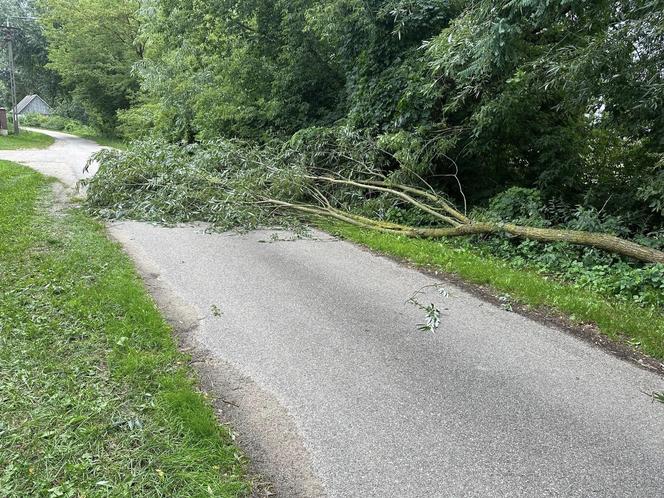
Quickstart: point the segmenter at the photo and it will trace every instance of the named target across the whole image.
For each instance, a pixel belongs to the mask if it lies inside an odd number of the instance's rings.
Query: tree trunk
[[[559,229],[537,228],[510,224],[472,223],[453,228],[425,228],[411,227],[401,230],[390,230],[411,237],[422,237],[439,238],[470,235],[479,235],[483,234],[492,235],[504,233],[525,239],[537,240],[544,242],[561,242],[597,248],[608,252],[630,257],[643,262],[664,264],[664,252],[607,234]]]
[[[555,229],[527,227],[510,224],[506,224],[503,228],[505,232],[519,237],[547,242],[562,242],[598,248],[609,252],[631,257],[640,261],[664,264],[664,252],[607,234],[589,232]]]
[[[268,203],[318,216],[332,218],[364,228],[416,238],[439,238],[485,234],[489,235],[506,234],[521,238],[549,242],[562,242],[596,248],[645,262],[664,264],[664,252],[608,234],[561,229],[529,227],[509,223],[477,222],[470,219],[458,211],[446,200],[432,192],[424,191],[411,186],[387,183],[383,181],[371,180],[359,181],[350,179],[321,176],[308,176],[307,178],[314,181],[376,191],[394,196],[445,223],[448,227],[423,227],[407,226],[364,217],[336,208],[316,189],[317,199],[323,205],[296,204],[273,199],[264,199]]]

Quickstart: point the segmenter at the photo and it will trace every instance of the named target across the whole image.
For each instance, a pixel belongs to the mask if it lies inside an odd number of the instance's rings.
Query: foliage
[[[278,141],[268,144],[260,144],[235,139],[208,141],[192,144],[173,144],[163,139],[150,139],[133,142],[126,152],[104,151],[95,157],[101,163],[98,173],[88,183],[87,203],[95,213],[110,218],[130,218],[171,223],[197,220],[211,222],[219,228],[249,229],[264,223],[282,222],[283,213],[274,210],[274,206],[261,204],[263,200],[270,198],[291,202],[312,200],[311,180],[306,175],[334,173],[355,175],[362,164],[366,174],[391,168],[392,161],[368,135],[345,128],[314,127],[301,130],[286,142]],[[353,209],[371,199],[359,189],[335,187],[328,189],[318,186],[331,193],[342,208]]]
[[[128,141],[137,140],[147,138],[151,135],[164,136],[168,135],[170,129],[166,125],[167,120],[159,118],[160,108],[158,104],[153,103],[134,106],[128,109],[122,109],[117,112],[118,122],[117,133]],[[161,124],[163,128],[156,128]]]
[[[0,274],[4,291],[0,295],[0,403],[3,409],[0,424],[0,496],[205,496],[234,497],[248,494],[249,484],[244,476],[245,465],[226,428],[217,424],[211,404],[196,389],[185,357],[178,352],[169,326],[165,323],[125,255],[105,235],[103,227],[76,210],[55,215],[41,205],[50,203],[50,188],[43,177],[17,165],[0,162]]]
[[[393,157],[390,174],[409,181],[422,179],[466,207],[486,206],[490,198],[513,187],[538,190],[543,203],[598,210],[618,217],[633,236],[641,236],[664,227],[663,121],[664,88],[662,0],[621,0],[617,2],[522,1],[390,0],[269,0],[194,2],[187,0],[153,0],[149,2],[78,2],[72,14],[69,1],[43,0],[52,63],[89,113],[94,124],[117,125],[128,139],[141,139],[154,134],[174,143],[238,138],[272,146],[275,139],[287,144],[292,136],[315,129],[325,146],[325,131],[343,129],[375,139],[385,154]],[[110,26],[120,31],[113,38]]]
[[[368,170],[389,180],[435,188],[464,211],[493,222],[510,221],[533,227],[554,227],[604,231],[660,248],[664,219],[664,158],[663,7],[661,0],[621,0],[617,2],[384,0],[213,1],[155,0],[138,4],[85,0],[79,9],[96,9],[113,19],[117,13],[134,10],[121,25],[131,43],[109,43],[118,54],[113,75],[125,74],[124,101],[107,106],[109,122],[118,119],[120,131],[130,139],[147,139],[153,134],[171,144],[187,143],[182,152],[168,144],[169,157],[151,153],[169,165],[161,172],[145,144],[139,156],[109,158],[107,162],[121,165],[101,177],[90,192],[99,192],[93,208],[104,213],[172,221],[199,218],[224,226],[250,226],[265,217],[265,211],[248,205],[264,192],[274,174],[283,175],[289,165],[302,171],[358,176]],[[649,276],[616,276],[624,262],[593,250],[495,237],[484,241],[492,253],[558,275],[627,295],[629,285],[614,283],[634,277],[633,296],[657,304],[657,283]],[[104,30],[91,37],[96,46],[78,40],[87,36],[76,15],[67,26],[58,24],[64,3],[45,0],[53,61],[71,73],[87,60],[103,60]],[[338,206],[388,221],[429,227],[436,219],[386,195],[336,188],[333,193]],[[249,165],[239,200],[238,168],[215,155],[214,146],[226,152],[231,143],[239,165]],[[202,171],[223,184],[218,193],[198,173]],[[112,79],[99,79],[95,84],[104,91],[116,88]],[[83,50],[90,53],[78,62],[63,56]],[[223,164],[218,169],[204,163],[206,154]],[[148,185],[137,172],[144,167],[153,186]],[[604,267],[617,268],[610,278],[601,275]]]
[[[7,20],[15,28],[13,45],[15,60],[17,94],[19,99],[26,95],[38,94],[51,103],[62,97],[58,74],[46,67],[48,60],[47,42],[37,19],[39,13],[36,0],[0,0],[0,21],[4,26]],[[11,109],[11,98],[9,92],[8,68],[4,67],[8,57],[0,57],[0,73],[4,81],[0,81],[0,106]],[[0,54],[5,55],[7,50],[2,50]]]
[[[58,100],[53,107],[53,114],[69,119],[77,121],[88,126],[90,121],[88,116],[81,101],[74,95],[69,94]]]
[[[183,146],[152,140],[141,142],[134,142],[128,151],[106,150],[95,156],[102,166],[96,176],[88,181],[89,188],[87,202],[93,212],[104,217],[121,219],[128,218],[171,223],[201,220],[209,222],[220,228],[254,228],[272,219],[273,207],[259,203],[263,197],[275,196],[286,199],[296,199],[300,194],[301,175],[296,166],[270,167],[272,157],[265,148],[257,147],[238,141],[221,141]]]
[[[20,121],[22,126],[34,127],[57,131],[61,131],[78,135],[95,135],[97,131],[93,128],[73,119],[63,117],[56,114],[51,115],[31,114],[21,116]]]
[[[626,213],[636,224],[661,223],[662,219],[638,200],[638,195],[653,176],[662,153],[664,129],[660,110],[664,99],[662,43],[664,35],[662,1],[629,1],[618,2],[512,1],[468,3],[462,14],[428,44],[432,67],[439,78],[433,93],[443,96],[447,124],[463,126],[459,137],[464,149],[464,177],[471,189],[492,190],[489,182],[500,188],[509,184],[543,189],[546,199],[558,198],[600,208],[606,203],[608,209]]]
[[[42,21],[49,46],[49,67],[56,71],[73,96],[83,107],[92,125],[105,133],[112,133],[116,125],[116,112],[129,106],[138,87],[136,79],[131,76],[131,69],[134,63],[142,58],[143,46],[137,38],[139,28],[138,1],[110,0],[82,0],[73,3],[67,0],[41,0]]]
[[[581,289],[587,289],[605,296],[614,296],[619,299],[657,308],[664,309],[664,265],[637,265],[599,251],[588,249],[581,249],[565,244],[547,244],[531,241],[523,241],[519,242],[505,238],[495,238],[490,240],[484,240],[482,245],[468,241],[466,247],[475,247],[476,251],[507,260],[512,267],[533,269],[543,275],[549,275]]]
[[[426,295],[426,291],[431,288],[435,288],[440,296],[449,297],[447,291],[440,285],[435,284],[433,285],[426,286],[418,290],[408,299],[407,303],[411,304],[423,312],[425,318],[425,322],[418,325],[418,330],[433,333],[437,331],[441,323],[441,312],[434,302],[426,305],[421,302],[422,298]]]
[[[493,197],[490,201],[487,211],[488,217],[503,222],[511,222],[536,226],[547,226],[546,222],[541,216],[544,206],[540,192],[536,190],[519,187],[513,187]]]
[[[326,47],[308,32],[305,25],[306,11],[314,2],[310,0],[268,2],[227,0],[216,2],[190,2],[178,0],[156,2],[147,15],[144,36],[150,41],[144,62],[136,67],[149,100],[159,105],[158,118],[169,121],[168,129],[174,129],[178,138],[192,139],[194,134],[207,139],[217,137],[222,129],[225,135],[264,139],[269,132],[287,131],[294,132],[305,123],[315,123],[328,118],[334,113],[337,98],[336,93],[341,87],[340,78],[326,51]]]
[[[399,162],[393,166],[405,177],[425,179],[460,202],[476,205],[511,187],[539,189],[544,203],[557,202],[572,206],[581,205],[619,215],[635,234],[662,227],[662,112],[662,16],[661,1],[629,0],[613,3],[576,4],[567,2],[464,2],[433,0],[354,0],[275,2],[265,0],[201,2],[158,0],[143,8],[141,40],[146,45],[145,58],[134,68],[142,84],[141,100],[132,110],[122,112],[123,131],[130,137],[144,137],[147,129],[175,142],[239,137],[264,143],[276,138],[286,141],[301,130],[344,127],[373,136]]]
[[[483,238],[481,247],[476,239],[465,240],[465,247],[475,246],[477,251],[506,260],[512,267],[532,269],[544,275],[551,275],[576,287],[654,307],[664,309],[664,265],[642,266],[603,251],[562,243],[548,243],[504,237]],[[574,210],[568,206],[552,203],[544,204],[539,191],[514,187],[492,198],[487,209],[480,212],[483,217],[500,221],[512,221],[529,226],[558,226],[570,229],[612,234],[625,237],[630,233],[623,219],[590,208],[578,207]],[[664,248],[664,234],[651,233],[648,238],[638,238],[640,242],[647,242],[651,247]]]
[[[393,196],[368,194],[365,190],[346,185],[321,185],[312,181],[312,176],[336,171],[348,177],[365,177],[388,170],[392,158],[368,138],[345,129],[331,132],[329,128],[314,128],[300,131],[288,143],[263,146],[235,140],[219,141],[183,146],[152,140],[134,143],[127,152],[104,152],[99,155],[100,169],[96,177],[89,181],[88,204],[96,214],[111,218],[132,218],[170,223],[200,220],[211,222],[219,228],[246,229],[278,223],[295,223],[265,200],[274,198],[281,202],[318,204],[324,196],[341,210],[384,221],[419,226],[435,226],[439,220],[421,209],[405,209],[403,200]],[[530,268],[605,295],[612,295],[648,306],[664,307],[664,270],[661,265],[644,265],[598,249],[561,243],[545,243],[505,236],[482,236],[467,239],[468,244],[482,244],[484,253],[505,258],[514,268]],[[564,228],[625,236],[630,234],[620,218],[582,207],[572,210],[563,205],[545,204],[538,191],[514,187],[492,199],[487,208],[472,214],[474,219],[515,222],[525,226]],[[664,247],[664,238],[652,233],[648,243],[655,248]]]

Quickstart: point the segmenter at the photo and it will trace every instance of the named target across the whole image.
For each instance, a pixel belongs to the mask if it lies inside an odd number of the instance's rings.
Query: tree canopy
[[[57,72],[62,79],[62,84],[69,92],[70,97],[81,104],[93,124],[103,131],[112,131],[116,125],[117,112],[130,106],[138,89],[138,82],[132,72],[132,66],[143,57],[143,44],[138,38],[140,23],[139,1],[113,0],[41,0],[39,4],[42,22],[49,45],[49,67]]]
[[[53,104],[60,96],[59,78],[57,73],[45,67],[48,61],[48,55],[47,42],[38,20],[38,10],[34,0],[0,0],[0,23],[5,27],[8,20],[12,27],[16,28],[13,39],[16,73],[17,94],[21,97],[30,94],[38,94]],[[0,106],[11,107],[11,99],[9,92],[7,55],[5,50],[0,61]]]
[[[190,143],[218,139],[238,139],[263,145],[278,143],[325,149],[333,142],[340,151],[352,135],[371,139],[381,153],[373,155],[373,168],[394,181],[429,185],[448,194],[459,206],[510,206],[513,213],[531,212],[535,223],[547,225],[577,223],[577,228],[605,226],[622,235],[662,237],[664,222],[664,0],[571,1],[567,0],[213,0],[202,2],[187,0],[41,0],[39,4],[48,45],[49,65],[98,126],[134,138],[157,136],[173,143]],[[332,171],[344,165],[326,162]],[[537,217],[530,208],[537,198]]]

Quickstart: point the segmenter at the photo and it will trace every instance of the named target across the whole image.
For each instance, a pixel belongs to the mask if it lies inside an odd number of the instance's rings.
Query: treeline
[[[402,0],[215,0],[209,1],[43,0],[41,5],[51,64],[97,124],[131,138],[157,134],[170,140],[191,142],[229,136],[263,143],[297,134],[309,140],[330,140],[330,130],[350,129],[371,135],[393,160],[384,166],[423,179],[453,196],[457,202],[478,205],[513,186],[536,189],[542,200],[531,207],[551,225],[573,217],[578,207],[618,218],[612,222],[627,231],[650,232],[661,229],[664,203],[664,2],[647,0],[623,1],[516,0],[508,1]],[[525,215],[533,194],[514,190],[515,216]]]
[[[36,2],[32,0],[0,0],[0,24],[5,28],[8,21],[13,30],[13,46],[15,58],[17,94],[19,100],[25,95],[38,94],[51,103],[58,102],[65,96],[61,90],[59,75],[54,71],[46,67],[48,62],[47,42],[42,28],[39,23]],[[10,90],[8,56],[5,43],[4,36],[0,36],[0,107],[11,108],[12,104]]]
[[[122,60],[123,64],[118,64],[118,53],[123,51],[127,42],[131,46],[137,30],[125,30],[125,40],[115,42],[115,50],[119,44],[122,49],[114,51],[113,38],[118,39],[124,19],[108,19],[107,2],[31,0],[0,0],[0,22],[4,27],[8,23],[12,30],[17,100],[21,100],[25,95],[38,94],[47,101],[61,119],[77,121],[77,126],[92,125],[98,132],[115,133],[116,114],[119,109],[128,107],[131,103],[128,90],[132,84],[125,85],[127,80],[132,81],[130,71],[137,58]],[[4,39],[0,43],[0,106],[12,108],[12,100],[10,91],[8,53]],[[103,32],[103,25],[108,22],[117,22],[111,31]],[[136,13],[136,4],[125,9],[126,13]],[[137,81],[133,79],[133,88],[138,89]]]

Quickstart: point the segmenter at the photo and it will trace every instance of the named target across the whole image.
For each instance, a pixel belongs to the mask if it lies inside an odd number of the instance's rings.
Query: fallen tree
[[[561,242],[598,249],[642,262],[664,264],[664,252],[611,234],[514,222],[510,220],[482,219],[476,214],[468,215],[428,185],[426,181],[401,164],[398,172],[406,174],[388,176],[375,157],[367,159],[367,151],[385,155],[370,139],[348,146],[335,144],[318,147],[261,147],[235,141],[223,141],[185,146],[154,141],[137,142],[127,151],[103,151],[95,157],[102,165],[96,176],[86,182],[89,186],[87,204],[94,213],[110,218],[131,218],[170,223],[206,220],[221,229],[252,229],[260,226],[295,223],[293,213],[330,218],[367,229],[415,238],[441,238],[480,235],[494,236],[501,235],[544,242]],[[365,200],[379,196],[400,208],[408,207],[423,214],[422,223],[404,224],[378,218],[363,205]],[[426,185],[427,190],[411,185],[411,181]]]
[[[449,202],[432,191],[426,191],[408,185],[394,184],[385,181],[373,180],[358,181],[346,178],[338,178],[327,176],[306,176],[314,183],[310,189],[312,197],[317,200],[318,204],[308,204],[284,201],[279,199],[267,198],[263,201],[278,207],[322,217],[331,218],[363,228],[415,238],[439,238],[475,235],[490,235],[507,234],[511,236],[545,242],[562,242],[595,248],[649,263],[664,263],[664,252],[609,234],[562,229],[525,226],[509,223],[501,223],[472,220],[458,210]],[[447,225],[438,227],[421,227],[404,225],[366,217],[335,207],[316,185],[319,184],[334,184],[379,192],[396,197]]]

